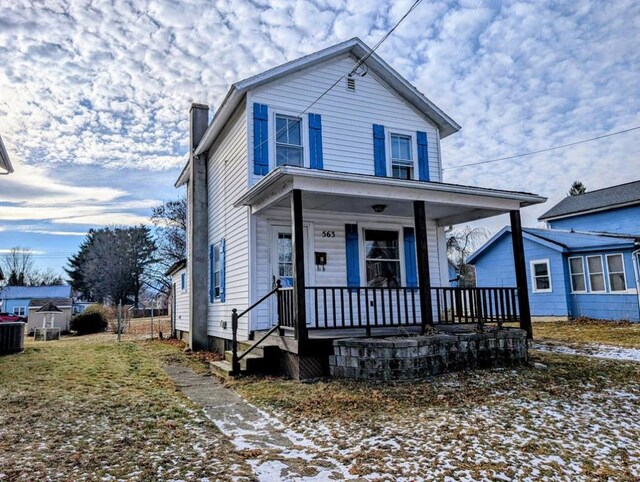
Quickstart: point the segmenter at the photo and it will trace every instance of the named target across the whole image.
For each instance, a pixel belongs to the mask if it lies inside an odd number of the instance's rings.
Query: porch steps
[[[240,361],[240,375],[244,376],[251,375],[275,375],[279,372],[280,350],[277,345],[266,340],[260,346],[255,348]],[[231,377],[232,369],[232,351],[228,349],[225,353],[225,359],[211,363],[210,366],[211,373],[221,378],[226,379]],[[240,356],[254,344],[250,341],[238,341],[238,355]]]

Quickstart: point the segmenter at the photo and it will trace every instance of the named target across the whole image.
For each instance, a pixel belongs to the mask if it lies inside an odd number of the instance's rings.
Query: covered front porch
[[[235,314],[235,325],[241,316],[258,316],[261,309],[270,321],[269,326],[258,325],[258,337],[278,335],[284,339],[282,346],[299,357],[312,356],[329,340],[350,337],[369,337],[428,332],[448,325],[481,327],[490,322],[501,328],[504,323],[516,321],[531,337],[531,325],[528,303],[519,208],[545,200],[532,194],[501,191],[464,186],[322,171],[293,167],[280,167],[263,179],[235,204],[249,206],[257,227],[256,232],[268,232],[268,238],[256,240],[256,249],[271,242],[271,252],[258,257],[269,259],[271,268],[257,269],[261,276],[254,286],[270,286],[254,296],[255,302],[246,310]],[[518,286],[486,288],[453,288],[449,287],[444,227],[509,212],[513,230],[514,262],[518,276]]]

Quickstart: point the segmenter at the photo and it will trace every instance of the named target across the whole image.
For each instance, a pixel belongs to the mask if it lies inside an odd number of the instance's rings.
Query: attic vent
[[[356,91],[355,78],[351,77],[347,77],[346,82],[347,90],[355,92]]]

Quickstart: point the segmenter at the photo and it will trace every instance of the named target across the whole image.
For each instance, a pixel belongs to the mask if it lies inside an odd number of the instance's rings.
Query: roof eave
[[[7,151],[5,147],[1,137],[0,138],[0,175],[5,175],[10,174],[14,172],[14,168],[13,167]]]

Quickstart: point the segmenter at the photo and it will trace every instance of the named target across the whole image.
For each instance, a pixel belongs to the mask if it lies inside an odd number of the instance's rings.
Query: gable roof
[[[370,53],[372,49],[359,38],[356,37],[273,68],[233,84],[230,88],[214,116],[198,146],[194,149],[194,155],[199,155],[208,150],[214,142],[217,136],[244,98],[247,92],[251,90],[327,61],[345,55],[350,54],[359,59]],[[458,131],[461,127],[451,118],[376,54],[372,53],[365,62],[368,69],[422,114],[434,122],[439,129],[441,139],[446,137]],[[175,186],[180,187],[188,178],[188,168],[184,168]]]
[[[15,171],[14,170],[3,142],[0,135],[0,174],[9,174]]]
[[[71,298],[71,286],[67,285],[56,285],[54,286],[7,286],[0,291],[0,299],[25,299],[48,298]]]
[[[61,307],[68,302],[64,299],[49,299],[47,300],[31,300],[30,307],[34,308],[41,306],[35,311],[38,312],[46,313],[59,312],[63,312],[55,305],[60,304]],[[70,306],[70,303],[67,304]]]
[[[540,221],[554,219],[588,212],[605,210],[625,205],[640,203],[640,180],[584,193],[579,195],[566,197],[538,218]]]
[[[163,274],[166,276],[171,276],[184,268],[186,268],[186,259],[183,259],[176,262],[167,269],[167,271]]]
[[[553,229],[523,228],[523,238],[563,253],[571,252],[633,248],[640,239],[631,236],[615,235],[608,235],[580,232],[576,232]],[[491,246],[505,235],[511,233],[511,226],[506,226],[476,251],[468,257],[467,263],[473,264],[485,254]]]

